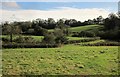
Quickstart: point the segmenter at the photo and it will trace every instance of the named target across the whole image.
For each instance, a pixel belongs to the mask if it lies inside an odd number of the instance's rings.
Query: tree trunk
[[[12,32],[10,35],[10,41],[12,44]]]

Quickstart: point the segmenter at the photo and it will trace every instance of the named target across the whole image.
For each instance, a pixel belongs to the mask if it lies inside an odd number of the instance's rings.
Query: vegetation
[[[3,65],[3,75],[118,75],[118,54],[118,47],[112,46],[105,46],[99,47],[93,46],[95,47],[85,46],[71,45],[67,45],[60,48],[33,48],[27,49],[29,48],[17,49],[3,49],[2,61]]]
[[[103,19],[100,15],[99,17],[95,19],[82,22],[78,21],[74,19],[67,20],[61,19],[56,22],[52,18],[48,18],[48,20],[37,19],[31,22],[17,22],[9,23],[7,22],[2,24],[2,30],[3,34],[10,34],[10,39],[11,43],[12,41],[13,34],[24,34],[29,35],[46,36],[48,34],[52,34],[53,31],[53,35],[61,37],[63,33],[64,36],[68,36],[70,35],[78,37],[100,37],[104,39],[113,40],[119,40],[118,37],[118,35],[120,30],[119,21],[120,23],[119,13],[118,15],[112,14],[111,14],[107,17],[109,18]],[[50,32],[46,29],[55,29],[51,32],[50,30]],[[57,30],[61,32],[59,32],[55,31]],[[89,26],[84,26],[87,25]],[[106,36],[107,35],[109,36]]]
[[[46,20],[40,19],[32,20],[34,21],[16,22],[6,22],[1,24],[2,28],[2,34],[3,34],[0,38],[0,42],[2,42],[3,52],[2,56],[3,68],[3,75],[46,75],[44,74],[52,75],[56,75],[60,74],[67,75],[65,74],[74,75],[72,74],[79,75],[118,75],[119,71],[118,64],[120,62],[118,58],[118,46],[120,46],[119,34],[120,32],[120,15],[112,14],[110,14],[107,18],[103,19],[102,16],[100,16],[92,20],[88,19],[88,20],[83,22],[75,20],[76,19],[60,19],[56,22],[53,18],[49,18]]]
[[[87,31],[93,31],[94,33],[95,30],[98,31],[102,29],[103,29],[103,25],[84,25],[86,26],[73,27],[70,28],[71,31],[74,32]]]

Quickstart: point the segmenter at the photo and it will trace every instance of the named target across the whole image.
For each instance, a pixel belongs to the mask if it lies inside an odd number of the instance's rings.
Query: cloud
[[[11,9],[13,10],[14,9],[19,9],[21,7],[15,2],[2,2],[2,9],[12,10]]]
[[[90,8],[82,9],[75,8],[65,7],[60,7],[56,9],[46,10],[15,10],[17,11],[11,10],[13,11],[7,10],[0,10],[1,13],[2,11],[2,20],[0,20],[1,21],[26,21],[35,19],[40,18],[45,19],[50,18],[54,18],[56,20],[61,18],[74,19],[82,21],[95,18],[101,15],[102,16],[105,18],[107,17],[110,12],[109,11],[109,10],[97,8],[88,9]]]

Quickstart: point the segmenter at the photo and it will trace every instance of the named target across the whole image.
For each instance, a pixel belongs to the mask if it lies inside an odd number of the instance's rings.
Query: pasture
[[[103,25],[86,25],[84,26],[75,27],[71,27],[68,29],[72,32],[76,32],[85,31],[98,31],[102,29],[103,29]],[[52,29],[47,30],[50,32],[51,32],[55,31]]]
[[[118,55],[118,46],[81,46],[81,44],[93,44],[103,42],[107,43],[108,42],[113,42],[103,39],[95,39],[97,40],[93,40],[85,42],[79,42],[71,44],[63,45],[61,47],[55,48],[20,48],[2,49],[2,61],[3,75],[118,75],[118,62],[119,64]],[[86,26],[75,27],[69,28],[71,31],[71,32],[90,31],[96,32],[97,31],[102,29],[103,27],[104,26],[92,25],[88,25]],[[69,41],[84,40],[88,40],[96,37],[73,37],[67,36],[68,40]],[[45,36],[21,35],[24,37],[31,37],[36,41],[42,41],[42,40],[44,37]],[[7,35],[2,35],[4,36],[0,36],[0,38],[5,38],[9,39],[11,37]],[[14,40],[20,35],[13,35],[13,40]],[[52,28],[51,30],[47,30],[49,31],[53,31]]]
[[[43,74],[52,75],[73,75],[118,75],[118,46],[86,46],[70,45],[66,45],[59,48],[27,48],[7,49],[3,49],[2,52],[3,73],[3,75],[24,75],[22,74],[29,75],[39,75]]]
[[[85,25],[87,26],[74,27],[70,28],[71,31],[74,32],[87,31],[94,31],[95,32],[100,30],[103,29],[103,25]]]

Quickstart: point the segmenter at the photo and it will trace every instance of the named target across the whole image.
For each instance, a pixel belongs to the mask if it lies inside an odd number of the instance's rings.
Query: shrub
[[[2,37],[2,41],[7,42],[9,42],[9,39],[7,38]]]
[[[25,41],[23,37],[21,36],[17,37],[14,41],[14,42],[19,43],[24,43]]]
[[[42,41],[43,44],[55,44],[55,37],[53,33],[50,33],[45,35],[43,40]]]
[[[36,43],[34,39],[35,38],[33,38],[29,36],[30,37],[24,37],[21,36],[17,37],[14,41],[14,42],[19,43]]]
[[[35,31],[33,30],[35,29],[29,29],[24,33],[26,34],[33,35]]]
[[[61,37],[57,37],[55,40],[57,44],[63,44],[67,42],[68,38],[67,38],[64,36],[59,36]]]
[[[96,36],[94,32],[88,31],[80,31],[82,32],[77,33],[79,32],[72,33],[74,34],[71,36],[76,37],[95,37]]]
[[[100,37],[95,37],[93,38],[84,39],[76,40],[68,40],[67,43],[68,45],[68,43],[71,44],[83,42],[88,42],[98,40],[100,40]]]
[[[73,37],[79,37],[79,33],[77,32],[73,32],[72,38]]]
[[[107,31],[102,31],[98,32],[98,36],[99,36],[103,39],[115,40],[119,40],[119,35],[120,31],[118,30],[109,30]]]
[[[46,35],[48,33],[47,29],[45,29],[39,26],[36,26],[34,30],[34,34],[40,36]]]
[[[39,44],[32,44],[24,43],[26,44],[20,43],[18,44],[16,43],[12,44],[3,44],[2,47],[5,48],[52,48],[59,47],[59,45],[57,44],[41,44],[43,43]]]
[[[91,43],[83,44],[78,44],[76,45],[88,46],[120,46],[120,44],[117,42],[97,42],[99,43],[89,44]]]
[[[95,37],[95,33],[94,32],[86,31],[81,31],[78,36],[81,37]]]

